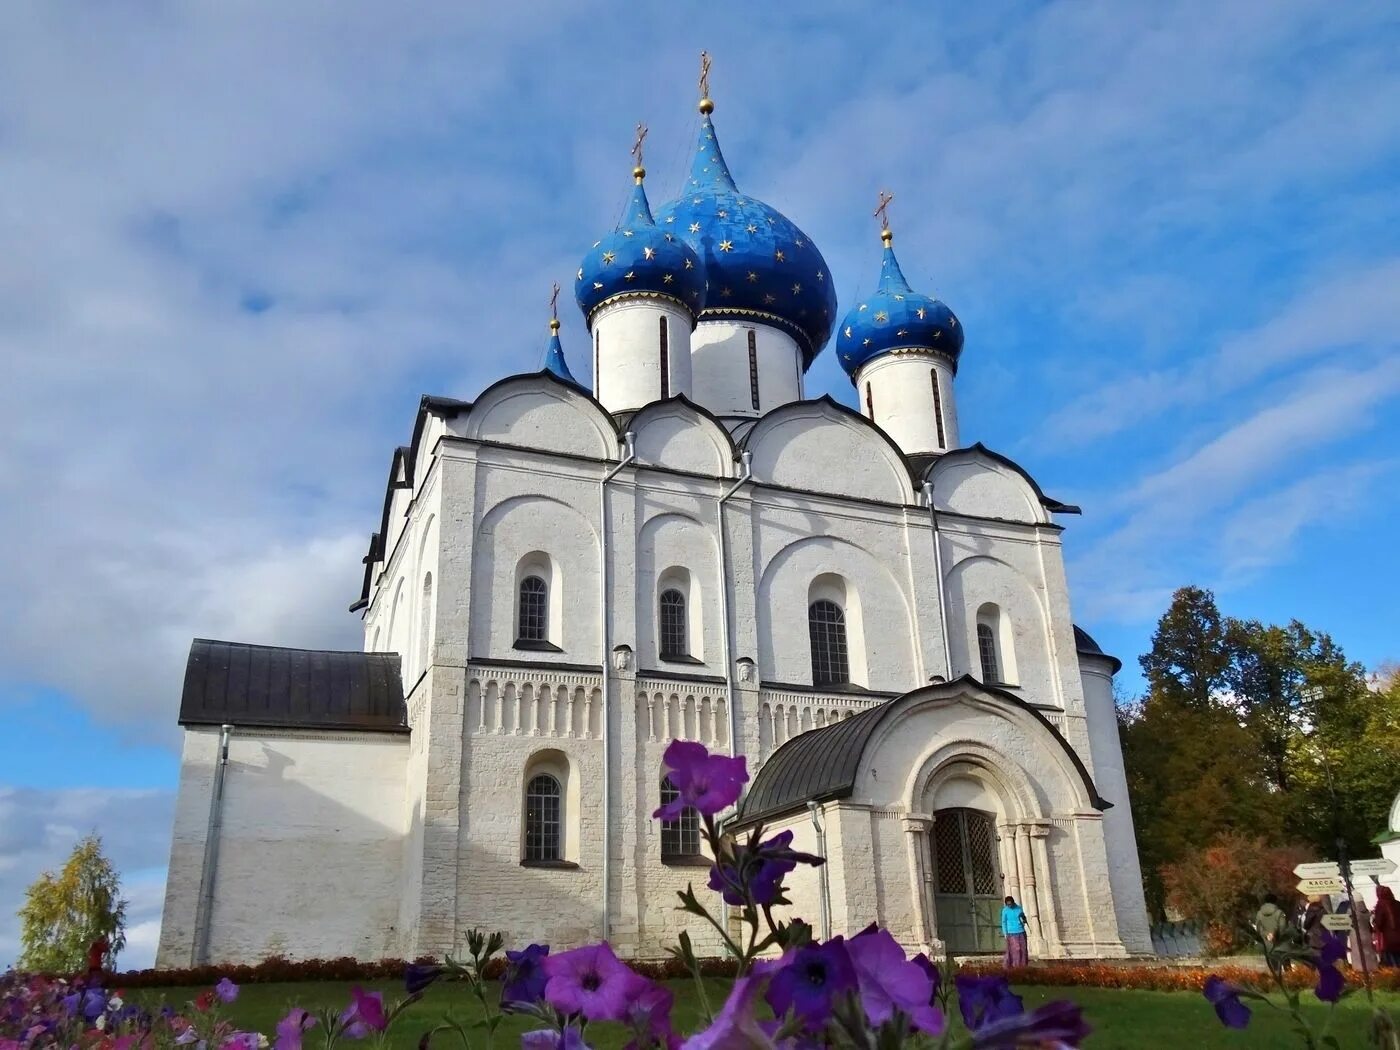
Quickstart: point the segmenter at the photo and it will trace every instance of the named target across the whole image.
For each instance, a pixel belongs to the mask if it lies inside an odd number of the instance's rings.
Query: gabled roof
[[[966,674],[955,681],[927,686],[833,724],[804,732],[781,745],[763,765],[739,806],[737,820],[745,824],[768,819],[799,808],[809,800],[818,802],[849,797],[854,789],[863,751],[881,723],[911,696],[932,694],[935,700],[956,701],[968,685],[1007,704],[1030,713],[1065,752],[1082,781],[1092,804],[1101,811],[1113,805],[1101,798],[1084,763],[1065,738],[1041,712],[1010,692],[985,685]]]
[[[194,638],[187,663],[179,717],[181,725],[223,725],[406,732],[408,728],[398,654],[296,649]]]

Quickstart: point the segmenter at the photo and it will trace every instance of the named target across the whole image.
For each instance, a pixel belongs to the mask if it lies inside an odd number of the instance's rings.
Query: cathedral
[[[563,948],[606,938],[623,957],[659,958],[685,929],[701,953],[719,954],[716,933],[676,909],[678,889],[705,887],[708,864],[692,813],[664,825],[650,816],[672,791],[661,758],[673,738],[746,757],[751,777],[729,826],[794,831],[796,848],[827,856],[827,865],[794,873],[789,910],[829,937],[880,922],[910,951],[1000,952],[999,902],[1008,894],[1025,906],[1034,958],[1105,958],[1150,953],[1151,945],[1112,693],[1118,663],[1073,622],[1062,553],[1063,519],[1078,510],[1048,496],[1022,466],[980,444],[961,443],[955,388],[966,337],[951,308],[906,282],[886,222],[876,290],[841,309],[822,252],[794,222],[738,185],[721,150],[711,99],[702,96],[698,136],[681,197],[652,210],[638,140],[631,195],[620,222],[585,251],[573,286],[591,341],[568,365],[555,316],[541,371],[501,378],[471,401],[424,395],[407,444],[393,451],[380,519],[363,560],[363,652],[314,651],[200,638],[192,642],[181,699],[182,763],[157,965],[164,967],[308,957],[408,958],[454,952],[473,926]],[[822,351],[834,353],[854,387],[860,411],[804,394],[804,374]]]

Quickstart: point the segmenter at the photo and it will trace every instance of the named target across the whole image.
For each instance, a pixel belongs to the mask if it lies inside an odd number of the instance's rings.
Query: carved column
[[[1019,865],[1016,848],[1018,829],[1017,825],[1008,823],[998,825],[998,848],[1003,880],[1003,895],[1013,896],[1019,901],[1022,895]]]
[[[931,954],[931,942],[936,938],[934,915],[929,893],[931,878],[927,856],[929,849],[928,831],[933,822],[931,818],[910,816],[902,821],[906,836],[914,920],[913,939],[926,954]]]
[[[1051,957],[1063,957],[1065,953],[1060,934],[1060,927],[1053,892],[1053,875],[1050,868],[1047,841],[1052,825],[1047,819],[1029,822],[1028,829],[1035,866],[1040,876],[1038,882],[1040,909],[1043,917],[1041,925],[1046,951]]]
[[[1032,953],[1038,955],[1046,955],[1046,944],[1042,927],[1038,874],[1032,858],[1031,837],[1031,825],[1023,824],[1015,829],[1015,850],[1019,875],[1020,895],[1017,899],[1025,910],[1027,919],[1029,948]]]

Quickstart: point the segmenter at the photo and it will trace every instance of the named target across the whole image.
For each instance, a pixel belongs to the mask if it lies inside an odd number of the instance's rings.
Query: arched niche
[[[546,373],[512,377],[489,387],[476,401],[469,412],[449,422],[450,432],[466,438],[504,443],[603,459],[615,459],[619,454],[618,436],[611,417],[585,392]]]

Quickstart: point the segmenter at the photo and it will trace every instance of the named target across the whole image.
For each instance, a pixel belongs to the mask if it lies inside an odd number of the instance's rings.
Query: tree
[[[1167,611],[1160,620],[1152,638],[1152,648],[1139,661],[1153,696],[1169,697],[1187,706],[1203,710],[1210,705],[1213,696],[1223,688],[1230,659],[1224,624],[1212,593],[1192,585],[1177,590]]]
[[[125,914],[128,901],[120,898],[118,874],[103,854],[100,838],[93,833],[78,842],[58,876],[46,870],[27,890],[24,905],[20,908],[22,953],[19,962],[20,968],[41,973],[70,973],[85,969],[88,948],[102,936],[110,944],[110,958],[115,958],[125,945]]]

